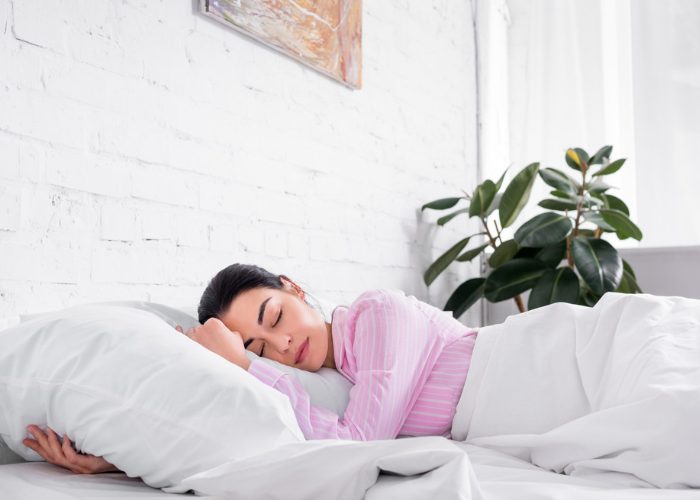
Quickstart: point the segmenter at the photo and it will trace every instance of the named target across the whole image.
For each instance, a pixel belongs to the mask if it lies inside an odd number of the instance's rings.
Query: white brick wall
[[[208,279],[221,267],[236,261],[256,263],[298,279],[317,296],[345,303],[370,287],[394,287],[442,306],[448,292],[474,269],[448,273],[427,291],[420,278],[427,265],[462,233],[457,227],[435,230],[435,214],[420,214],[417,209],[426,201],[475,186],[475,132],[473,52],[469,1],[364,0],[364,89],[355,92],[197,13],[195,1],[39,0],[0,0],[0,317],[98,300],[137,299],[194,305]]]

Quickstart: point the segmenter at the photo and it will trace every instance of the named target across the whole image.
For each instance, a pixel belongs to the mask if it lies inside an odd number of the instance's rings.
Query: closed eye
[[[277,326],[277,325],[280,321],[282,317],[283,312],[281,308],[278,316],[275,322],[272,326],[273,327]]]

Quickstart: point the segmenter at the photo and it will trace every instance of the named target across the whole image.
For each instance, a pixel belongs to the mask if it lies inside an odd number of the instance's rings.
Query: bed
[[[661,490],[653,488],[636,488],[614,487],[605,483],[576,478],[547,471],[521,460],[496,451],[452,441],[452,443],[467,455],[473,467],[483,498],[505,500],[547,500],[551,499],[584,500],[597,499],[666,500],[698,499],[700,493],[692,490]],[[128,500],[146,500],[162,498],[183,498],[182,494],[167,493],[148,486],[141,481],[119,473],[109,473],[97,475],[76,475],[50,464],[39,462],[13,464],[0,466],[0,492],[5,500],[47,500],[117,498]],[[270,498],[286,498],[284,491],[274,491],[261,487],[259,497]],[[441,485],[426,478],[425,491],[440,490]],[[442,490],[439,498],[461,498],[453,492]],[[396,476],[381,476],[377,485],[381,485],[383,480],[396,481]],[[383,498],[392,498],[390,490],[386,490]],[[215,496],[203,496],[200,498],[218,498]],[[371,487],[367,496],[372,494]]]
[[[675,297],[607,295],[593,308],[557,304],[512,317],[504,323],[481,329],[467,380],[454,420],[451,440],[436,436],[365,442],[321,440],[300,442],[292,439],[254,455],[224,461],[179,480],[175,491],[215,498],[278,498],[282,499],[329,498],[382,500],[438,498],[443,499],[666,499],[700,498],[700,314],[700,301]],[[82,477],[40,461],[0,465],[0,499],[125,498],[174,497],[173,488],[156,489],[137,479],[113,473]]]

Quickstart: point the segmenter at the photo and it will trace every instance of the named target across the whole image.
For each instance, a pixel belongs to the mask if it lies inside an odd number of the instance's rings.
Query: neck
[[[326,329],[328,341],[328,345],[327,354],[322,366],[331,368],[335,369],[336,367],[334,356],[334,351],[332,333],[332,326],[330,323],[326,323]]]

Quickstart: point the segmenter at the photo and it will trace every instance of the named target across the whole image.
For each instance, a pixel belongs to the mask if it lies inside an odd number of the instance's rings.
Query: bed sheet
[[[615,486],[608,482],[597,481],[565,475],[545,470],[528,462],[499,451],[459,442],[452,442],[467,453],[470,459],[481,490],[487,499],[500,500],[687,500],[700,498],[700,491],[691,489],[632,488],[621,486]]]
[[[43,462],[26,462],[0,466],[0,500],[63,500],[108,498],[130,500],[148,500],[164,498],[195,498],[195,496],[169,493],[150,487],[138,478],[130,478],[121,473],[107,473],[96,475],[78,475],[56,466]],[[197,498],[216,498],[210,496]]]
[[[662,490],[654,488],[628,488],[564,475],[544,470],[527,462],[498,451],[454,441],[452,443],[468,455],[485,499],[500,500],[588,500],[592,499],[613,500],[683,500],[700,498],[698,490]],[[137,479],[128,478],[124,474],[112,473],[96,475],[76,475],[47,463],[39,462],[4,465],[0,467],[0,498],[8,500],[51,500],[117,498],[127,500],[148,500],[162,498],[183,498],[182,494],[167,493],[150,487]],[[390,487],[392,482],[401,481],[405,478],[393,476],[382,476],[383,481],[379,481],[380,490],[375,489],[373,497],[378,496],[382,487]],[[195,498],[218,499],[224,496],[199,496]],[[195,497],[191,494],[184,497]]]

